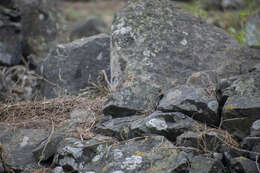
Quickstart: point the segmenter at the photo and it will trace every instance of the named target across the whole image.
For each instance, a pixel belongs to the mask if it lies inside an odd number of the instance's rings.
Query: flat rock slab
[[[212,83],[218,77],[226,77],[247,72],[250,65],[255,63],[256,59],[260,60],[260,55],[252,54],[249,49],[241,47],[237,42],[222,30],[206,23],[180,10],[173,2],[166,0],[159,1],[157,0],[135,0],[129,1],[128,5],[115,15],[114,21],[112,25],[111,52],[111,79],[114,90],[121,88],[117,96],[110,99],[112,103],[116,102],[116,107],[129,108],[124,106],[129,104],[131,110],[134,101],[147,99],[137,106],[142,109],[155,107],[157,103],[149,100],[149,105],[146,104],[150,98],[145,97],[147,88],[155,87],[161,89],[163,93],[168,89],[187,82],[187,79],[199,72],[213,71],[216,75],[207,79],[204,84]],[[123,90],[133,86],[137,89],[131,90],[131,94],[138,97],[133,100],[125,100],[122,89]],[[143,87],[142,83],[146,83],[149,87]],[[108,111],[107,114],[114,114],[114,111]]]
[[[42,84],[42,91],[44,96],[48,98],[56,97],[67,93],[71,94],[75,94],[79,93],[79,90],[91,85],[88,83],[89,75],[95,83],[98,75],[101,70],[105,70],[108,75],[109,71],[110,37],[104,33],[99,35],[95,36],[74,41],[70,43],[56,46],[58,47],[52,51],[43,62],[43,74],[48,81]]]

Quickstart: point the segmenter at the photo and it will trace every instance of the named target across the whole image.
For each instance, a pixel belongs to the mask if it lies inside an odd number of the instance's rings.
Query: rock
[[[189,173],[221,173],[225,172],[225,169],[223,165],[220,161],[210,158],[208,158],[200,155],[195,157],[191,160],[191,167]]]
[[[135,84],[130,87],[127,87],[123,89],[120,89],[115,92],[111,94],[107,101],[104,103],[103,112],[106,115],[111,115],[114,117],[120,117],[132,115],[143,112],[153,110],[155,109],[158,102],[159,102],[160,96],[160,89],[151,85],[148,84],[150,83],[140,83],[138,84],[139,85]]]
[[[222,128],[225,129],[233,135],[237,136],[241,139],[249,135],[250,133],[250,128],[253,122],[259,119],[260,109],[260,97],[250,97],[236,96],[232,96],[234,97],[229,97],[223,110],[223,121]]]
[[[0,64],[5,65],[15,65],[19,64],[22,56],[22,43],[21,24],[21,20],[19,12],[16,11],[8,8],[3,7],[5,6],[0,6]]]
[[[246,20],[245,29],[246,33],[245,36],[247,41],[247,45],[251,47],[260,48],[260,11],[259,11],[255,13],[255,14],[248,18],[247,22]]]
[[[65,93],[74,94],[78,94],[80,89],[82,89],[90,85],[88,81],[90,75],[95,83],[98,75],[101,70],[106,70],[106,73],[109,74],[109,56],[110,50],[109,46],[110,38],[108,35],[102,34],[99,35],[74,41],[70,43],[66,44],[58,45],[56,49],[51,52],[44,61],[42,66],[43,70],[43,74],[49,82],[43,82],[42,87],[42,92],[45,97],[50,98],[59,96]]]
[[[204,151],[205,149],[208,151],[217,152],[221,152],[222,148],[222,145],[224,140],[224,136],[216,132],[201,132],[187,131],[177,137],[176,144],[176,145],[180,146],[197,148],[198,149]]]
[[[108,153],[98,157],[96,157],[100,155],[98,152],[92,161],[87,163],[84,171],[105,172],[103,173],[118,172],[131,173],[135,172],[144,173],[149,172],[153,173],[164,172],[187,172],[188,162],[189,155],[183,151],[178,151],[174,149],[174,145],[163,137],[159,136],[154,136],[138,140],[133,140],[132,142],[126,143],[122,145],[118,145],[111,148]],[[102,152],[106,152],[106,148],[99,147]]]
[[[231,165],[231,170],[234,172],[253,173],[259,172],[258,171],[256,165],[256,163],[255,162],[244,157],[237,157],[233,159]]]
[[[41,141],[48,136],[48,132],[46,130],[42,129],[26,129],[20,128],[15,130],[15,131],[10,127],[6,126],[2,124],[1,126],[0,133],[0,143],[2,144],[3,148],[3,153],[5,160],[5,161],[9,168],[17,171],[21,171],[25,169],[26,168],[32,168],[37,167],[37,163],[36,159],[34,159],[32,151],[34,147],[35,149]]]
[[[108,27],[107,25],[101,18],[97,17],[90,17],[85,20],[80,22],[74,26],[70,35],[70,39],[73,40],[79,39],[85,37],[87,37],[95,35],[102,33],[106,33],[108,31]]]
[[[194,119],[210,125],[217,125],[218,121],[218,116],[217,118],[216,112],[217,108],[211,105],[216,105],[215,101],[215,97],[211,96],[207,93],[205,89],[186,86],[182,86],[175,88],[171,89],[167,92],[166,93],[160,101],[158,106],[158,110],[165,112],[180,112],[193,118]]]
[[[152,88],[160,88],[163,93],[169,89],[185,83],[192,76],[195,78],[200,76],[200,72],[204,72],[204,74],[217,74],[213,77],[205,78],[204,84],[201,88],[209,84],[214,83],[217,77],[222,78],[248,72],[248,69],[260,59],[258,55],[253,54],[249,49],[241,47],[237,42],[222,30],[206,23],[178,9],[175,3],[166,0],[162,1],[152,0],[144,0],[140,1],[130,1],[126,7],[116,14],[112,25],[111,48],[111,80],[113,89],[119,91],[116,96],[112,97],[107,104],[118,103],[117,109],[123,108],[132,110],[150,108],[156,107],[157,103],[146,96],[148,87],[143,87],[143,83]],[[130,95],[134,95],[135,99],[125,99],[126,92]],[[139,99],[140,103],[135,109],[131,106]],[[113,110],[113,112],[106,112],[112,115],[118,111]]]
[[[197,123],[192,119],[182,113],[174,112],[165,113],[157,111],[147,117],[138,121],[131,123],[131,129],[132,133],[138,135],[138,136],[151,135],[155,134],[165,136],[167,139],[171,141],[175,141],[177,136],[178,136],[188,130],[192,130],[196,128]]]
[[[260,120],[257,120],[252,124],[251,129],[250,136],[258,136],[256,137],[260,136]]]
[[[99,122],[96,126],[96,133],[104,135],[109,136],[115,137],[120,140],[126,140],[135,137],[133,133],[130,128],[132,123],[141,121],[146,117],[143,115],[136,115],[138,116],[133,116],[120,118],[116,118]]]
[[[37,66],[41,62],[42,58],[45,58],[51,48],[55,47],[58,42],[67,40],[66,37],[67,37],[63,31],[65,30],[64,20],[59,9],[59,0],[44,0],[46,1],[38,0],[14,0],[14,8],[19,10],[21,14],[23,41],[23,55],[26,56],[33,54],[35,55],[33,64]]]

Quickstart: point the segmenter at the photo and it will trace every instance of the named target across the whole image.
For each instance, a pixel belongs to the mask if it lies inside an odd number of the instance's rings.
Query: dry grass
[[[66,97],[58,98],[40,101],[28,101],[20,102],[13,104],[0,104],[0,123],[11,125],[17,127],[29,127],[33,126],[40,127],[51,127],[53,121],[56,128],[61,122],[62,122],[70,118],[70,114],[73,110],[77,109],[81,109],[85,110],[89,114],[95,115],[96,119],[100,119],[102,116],[102,105],[105,99],[104,97],[98,97],[94,99],[85,98]]]

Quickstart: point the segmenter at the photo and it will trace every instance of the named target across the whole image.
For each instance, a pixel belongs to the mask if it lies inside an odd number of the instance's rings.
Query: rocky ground
[[[62,1],[62,5],[56,0],[12,0],[0,2],[0,167],[0,173],[44,173],[48,172],[61,173],[65,172],[86,173],[238,173],[260,173],[259,165],[260,145],[260,37],[258,8],[260,4],[258,0],[239,0],[197,1],[191,2],[163,0],[95,1]],[[224,14],[239,13],[242,25],[221,25]],[[212,21],[216,14],[224,13],[218,18]],[[236,17],[231,17],[231,21],[237,24]]]

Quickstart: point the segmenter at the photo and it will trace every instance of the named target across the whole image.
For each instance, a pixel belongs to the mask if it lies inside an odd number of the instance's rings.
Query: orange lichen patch
[[[226,110],[231,110],[233,108],[232,104],[229,104],[224,107]]]
[[[193,71],[192,76],[197,78],[200,77],[201,73],[199,72],[194,72]]]

